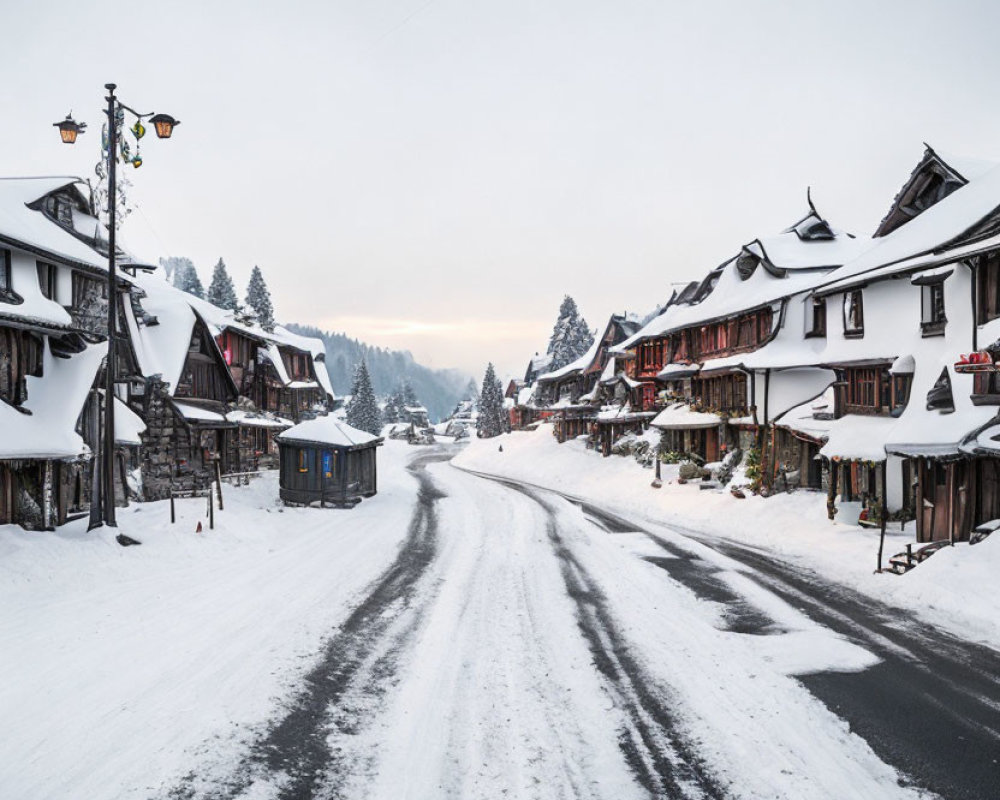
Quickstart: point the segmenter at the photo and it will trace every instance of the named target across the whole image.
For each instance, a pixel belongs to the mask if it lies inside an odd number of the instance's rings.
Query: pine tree
[[[183,259],[183,263],[175,265],[173,276],[173,285],[177,288],[204,300],[204,289],[194,265],[189,259]]]
[[[179,273],[185,272],[189,267],[193,269],[194,265],[189,258],[172,256],[170,257],[160,257],[159,263],[166,279],[172,283],[176,287]]]
[[[270,294],[259,267],[254,265],[248,285],[245,304],[255,312],[259,324],[267,331],[274,331],[274,312]]]
[[[370,377],[366,363],[362,359],[357,367],[352,388],[352,397],[346,408],[346,420],[349,425],[360,430],[376,435],[380,433],[382,425],[381,414],[373,391]]]
[[[580,315],[575,301],[567,294],[562,301],[547,351],[553,358],[548,370],[556,370],[570,363],[586,353],[592,344],[594,337],[586,322]]]
[[[479,396],[478,435],[482,438],[491,438],[499,435],[507,429],[505,421],[505,412],[503,404],[503,395],[500,382],[496,377],[493,365],[488,363]]]
[[[382,411],[383,421],[386,424],[393,424],[399,422],[399,409],[394,395],[390,394],[387,399]]]
[[[420,403],[413,388],[409,378],[404,378],[402,386],[402,395],[404,406],[413,408],[419,407]]]
[[[206,299],[218,307],[235,311],[240,309],[238,300],[232,280],[229,275],[224,261],[220,258],[214,268],[212,278]]]

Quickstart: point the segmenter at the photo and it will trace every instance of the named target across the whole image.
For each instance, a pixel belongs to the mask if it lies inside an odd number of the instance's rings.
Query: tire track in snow
[[[361,726],[372,705],[384,693],[395,672],[398,655],[420,623],[421,609],[413,605],[418,585],[437,553],[438,524],[436,502],[444,496],[424,471],[429,463],[448,460],[451,456],[437,453],[418,458],[408,468],[419,480],[417,503],[400,555],[324,646],[320,660],[302,679],[302,688],[289,704],[287,710],[257,738],[233,775],[206,785],[206,780],[192,771],[167,796],[173,800],[229,800],[263,796],[287,800],[337,796],[339,787],[354,773],[334,744],[338,736],[350,736]]]
[[[727,794],[709,773],[703,761],[683,737],[669,707],[667,699],[633,657],[610,612],[608,601],[594,580],[568,547],[559,532],[557,508],[531,489],[514,482],[482,476],[503,484],[525,495],[544,508],[548,515],[547,535],[557,557],[567,592],[576,604],[579,627],[591,650],[596,666],[605,678],[605,687],[629,720],[619,736],[619,745],[627,762],[641,784],[655,798],[722,798]]]
[[[802,676],[797,679],[834,713],[847,721],[853,731],[866,741],[878,757],[901,772],[903,785],[915,785],[955,800],[975,800],[999,796],[1000,776],[1000,685],[996,651],[933,628],[908,614],[827,579],[819,573],[783,561],[771,552],[671,522],[661,526],[708,547],[742,564],[748,577],[814,621],[875,653],[882,662],[861,672],[823,672]],[[641,533],[676,557],[678,548],[647,525],[635,523],[584,501],[551,492],[580,507],[588,517],[599,519],[611,532],[627,530]],[[518,483],[503,481],[516,489]]]

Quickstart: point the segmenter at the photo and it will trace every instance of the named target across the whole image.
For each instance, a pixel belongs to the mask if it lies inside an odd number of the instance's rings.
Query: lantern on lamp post
[[[79,123],[74,120],[70,111],[65,119],[59,122],[53,123],[53,127],[58,127],[63,144],[71,144],[75,143],[77,136],[85,131],[86,127],[86,123]]]
[[[116,258],[117,192],[116,166],[120,158],[137,169],[142,163],[137,144],[146,132],[141,120],[149,118],[159,138],[169,138],[179,121],[166,114],[142,114],[121,102],[115,94],[116,84],[110,83],[104,86],[108,91],[106,113],[107,117],[104,158],[104,163],[98,165],[98,175],[107,177],[108,237],[108,350],[105,370],[104,425],[101,459],[99,496],[102,514],[100,522],[92,520],[91,528],[104,524],[116,528],[114,484],[115,442],[114,405],[117,365],[117,271]],[[53,123],[59,130],[62,141],[67,144],[75,143],[77,136],[85,131],[86,123],[77,123],[70,114],[61,122]],[[135,117],[135,123],[130,129],[137,142],[136,154],[132,155],[129,146],[120,138],[126,110]],[[135,542],[119,533],[117,539],[122,545]],[[91,498],[93,503],[99,498]]]

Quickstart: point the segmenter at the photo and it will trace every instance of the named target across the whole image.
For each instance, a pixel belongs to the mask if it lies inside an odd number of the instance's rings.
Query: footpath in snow
[[[582,439],[558,444],[547,424],[532,432],[515,432],[495,439],[473,440],[453,462],[460,468],[521,481],[583,499],[637,521],[677,526],[756,547],[887,603],[908,610],[931,625],[1000,651],[1000,616],[993,587],[1000,570],[1000,539],[996,535],[973,547],[963,543],[942,550],[906,575],[875,574],[879,532],[827,520],[825,495],[803,491],[766,498],[751,496],[740,500],[726,491],[701,491],[697,483],[677,484],[677,466],[662,465],[663,487],[651,488],[653,473],[630,458],[614,456],[605,458],[586,448]],[[902,550],[913,537],[890,524],[886,537],[884,558]]]

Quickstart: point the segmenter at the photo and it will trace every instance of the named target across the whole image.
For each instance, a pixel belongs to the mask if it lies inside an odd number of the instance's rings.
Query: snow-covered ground
[[[144,544],[122,549],[109,537],[73,525],[53,534],[0,527],[0,703],[7,733],[0,741],[0,797],[108,800],[151,798],[272,800],[307,797],[492,800],[499,797],[526,798],[910,798],[922,796],[904,772],[801,677],[871,673],[886,656],[863,637],[845,636],[748,574],[745,567],[664,521],[742,537],[860,584],[869,579],[897,587],[933,567],[940,554],[905,578],[868,576],[871,538],[842,526],[809,527],[804,521],[823,508],[810,496],[738,501],[683,485],[649,489],[650,472],[623,458],[603,459],[573,443],[560,446],[544,431],[495,439],[419,448],[390,440],[379,452],[380,493],[351,511],[281,508],[274,475],[228,491],[214,531],[193,532],[204,511],[201,501],[183,501],[172,527],[166,502],[132,507],[120,515],[121,528]],[[469,469],[506,474],[654,520],[655,536],[614,527],[555,494],[469,475]],[[819,541],[819,564],[799,540]],[[709,592],[692,590],[691,573]]]
[[[119,528],[144,544],[123,549],[108,534],[88,534],[83,520],[53,533],[27,532],[15,526],[0,526],[0,713],[5,731],[0,738],[0,798],[144,798],[191,766],[193,750],[241,736],[274,713],[275,703],[294,686],[324,639],[359,600],[364,588],[392,562],[405,535],[416,495],[416,480],[404,470],[413,449],[390,441],[379,452],[380,493],[351,511],[284,508],[278,504],[276,473],[259,478],[248,487],[224,488],[225,510],[215,512],[215,530],[208,530],[205,500],[178,500],[178,522],[170,526],[168,502],[135,505],[119,512]],[[199,519],[205,530],[194,533]]]
[[[453,462],[462,468],[516,479],[587,500],[634,519],[678,526],[760,547],[892,605],[909,609],[928,623],[1000,650],[1000,610],[993,587],[1000,570],[1000,539],[996,535],[975,546],[961,544],[942,550],[905,576],[876,573],[879,531],[827,520],[825,494],[805,492],[739,499],[726,492],[700,490],[697,483],[677,484],[677,466],[662,467],[663,488],[651,488],[652,470],[644,469],[629,457],[604,457],[586,449],[581,439],[558,445],[547,424],[532,432],[515,432],[497,439],[473,440]],[[895,524],[888,525],[882,563],[913,541],[912,526],[902,533]]]

